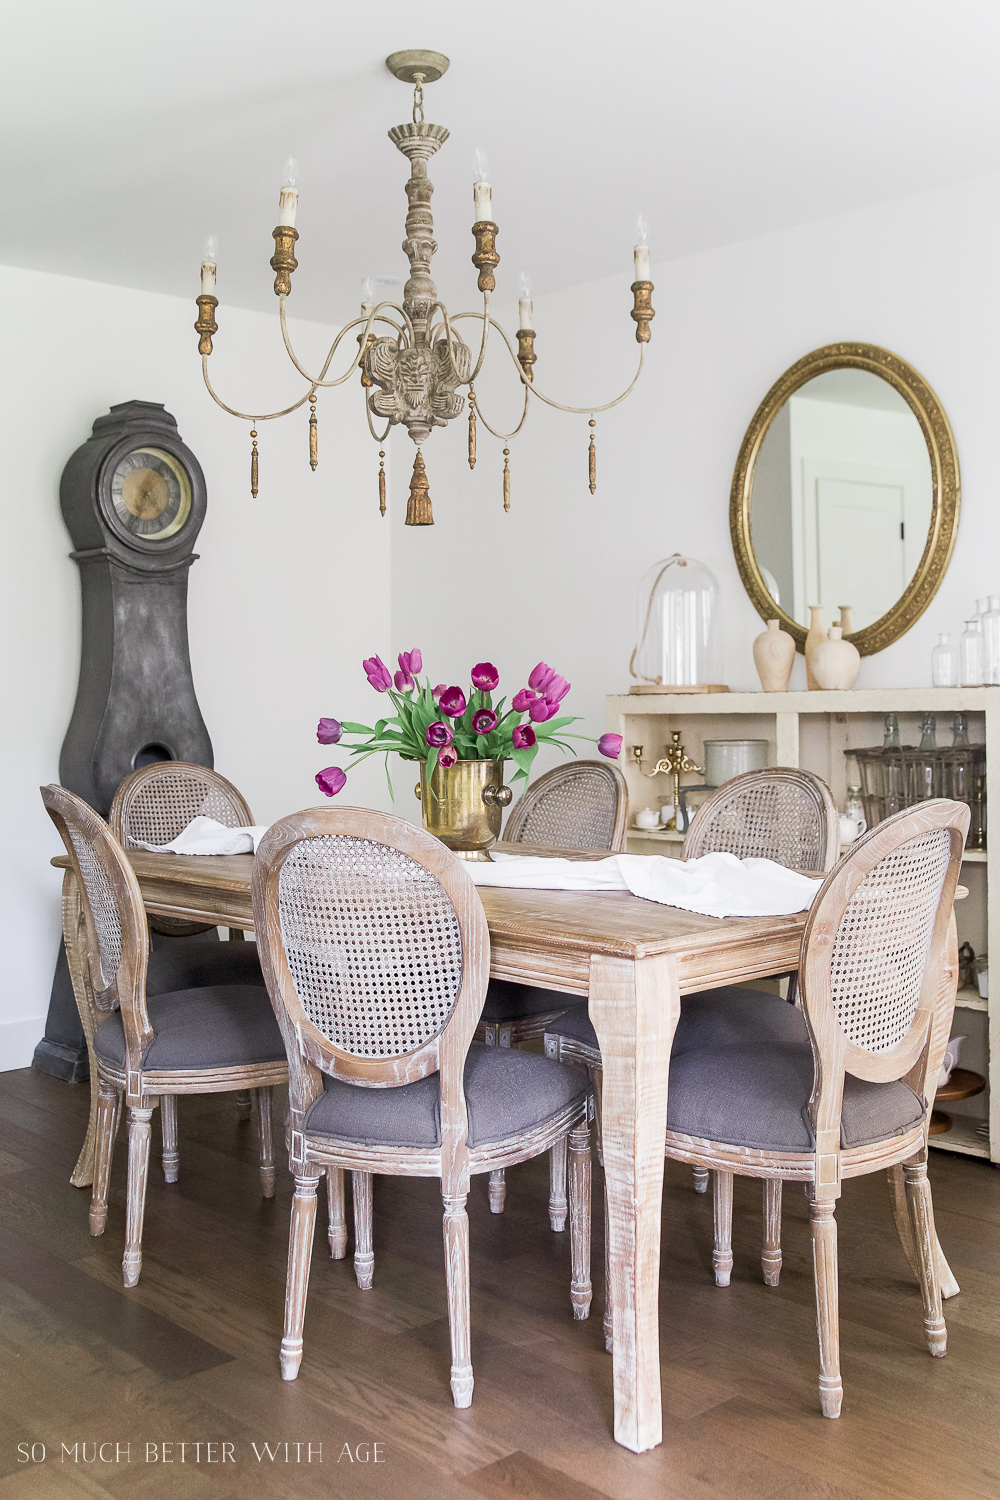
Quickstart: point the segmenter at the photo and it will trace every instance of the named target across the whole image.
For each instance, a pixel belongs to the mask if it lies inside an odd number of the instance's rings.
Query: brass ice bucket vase
[[[420,784],[414,789],[421,800],[423,827],[437,837],[460,858],[471,860],[489,860],[487,850],[497,841],[501,827],[502,809],[512,801],[512,790],[503,784],[504,761],[484,760],[460,760],[448,768],[437,766],[428,785],[425,762],[421,763]]]

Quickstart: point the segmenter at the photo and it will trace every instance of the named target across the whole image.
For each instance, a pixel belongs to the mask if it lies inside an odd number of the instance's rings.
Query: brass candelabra
[[[643,745],[632,745],[632,756],[635,767],[646,777],[650,779],[660,774],[669,774],[672,779],[673,803],[674,811],[673,816],[665,826],[667,830],[677,830],[680,805],[680,794],[681,776],[686,773],[704,774],[704,768],[689,758],[681,742],[681,731],[677,730],[671,732],[671,744],[665,748],[665,755],[648,771],[643,765]]]

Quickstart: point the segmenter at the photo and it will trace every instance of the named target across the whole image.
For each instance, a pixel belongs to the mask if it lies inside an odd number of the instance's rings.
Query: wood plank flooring
[[[471,1216],[474,1403],[465,1413],[451,1406],[439,1190],[433,1182],[381,1179],[375,1184],[375,1288],[359,1293],[350,1261],[329,1261],[322,1206],[318,1219],[302,1369],[297,1383],[280,1382],[278,1364],[291,1181],[280,1158],[276,1200],[261,1201],[252,1126],[239,1123],[231,1097],[180,1100],[181,1176],[177,1185],[164,1185],[155,1138],[140,1285],[123,1290],[124,1134],[116,1151],[107,1232],[97,1241],[87,1235],[88,1194],[67,1183],[87,1121],[88,1091],[25,1070],[0,1075],[0,1498],[15,1500],[161,1500],[307,1500],[332,1494],[380,1500],[872,1500],[993,1500],[1000,1491],[1000,1262],[1000,1174],[983,1162],[932,1152],[931,1172],[940,1237],[963,1289],[947,1306],[949,1355],[932,1361],[923,1345],[919,1296],[896,1240],[883,1177],[847,1183],[839,1210],[844,1414],[838,1423],[820,1418],[806,1200],[786,1189],[783,1276],[778,1290],[764,1288],[759,1273],[760,1188],[736,1181],[733,1283],[722,1291],[711,1282],[711,1197],[694,1195],[689,1170],[667,1164],[661,1309],[664,1443],[651,1454],[633,1456],[613,1443],[610,1366],[602,1340],[603,1255],[599,1172],[595,1171],[594,1308],[590,1322],[574,1325],[570,1310],[568,1237],[548,1230],[546,1159],[510,1171],[505,1215],[489,1214],[485,1178],[474,1178]]]

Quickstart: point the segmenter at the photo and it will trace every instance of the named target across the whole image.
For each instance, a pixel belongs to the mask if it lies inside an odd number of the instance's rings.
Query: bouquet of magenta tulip
[[[494,704],[493,695],[499,684],[499,672],[487,661],[473,666],[468,694],[460,687],[418,681],[423,664],[419,649],[398,655],[399,670],[393,675],[377,655],[362,663],[370,684],[377,692],[387,694],[395,710],[394,716],[379,719],[374,726],[321,717],[316,734],[321,745],[345,743],[356,763],[374,754],[385,754],[388,788],[393,796],[387,756],[393,752],[410,761],[425,761],[427,784],[438,766],[449,768],[459,760],[513,760],[519,768],[512,780],[526,779],[540,744],[551,744],[575,754],[567,740],[589,737],[567,734],[567,727],[577,720],[572,716],[560,716],[560,706],[570,689],[570,683],[541,661],[529,675],[527,685],[515,693],[508,706],[506,697]],[[333,765],[317,773],[316,782],[328,797],[337,794],[346,783],[346,772]],[[617,760],[622,744],[621,735],[605,734],[596,743],[601,754]],[[348,746],[344,734],[364,737]]]

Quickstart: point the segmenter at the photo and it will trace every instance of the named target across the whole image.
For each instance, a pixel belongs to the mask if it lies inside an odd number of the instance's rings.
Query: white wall
[[[921,620],[894,646],[862,663],[859,686],[928,684],[930,650],[940,629],[959,630],[974,596],[1000,589],[1000,395],[994,351],[1000,302],[995,249],[1000,240],[1000,177],[992,176],[654,267],[656,316],[647,372],[631,400],[597,421],[598,489],[592,498],[586,486],[587,417],[569,418],[536,405],[521,438],[511,441],[512,511],[503,515],[500,497],[501,446],[480,432],[478,465],[470,476],[461,432],[435,436],[426,454],[438,525],[431,531],[395,531],[393,637],[422,644],[436,674],[454,679],[482,654],[491,655],[516,678],[542,656],[575,682],[570,704],[595,734],[604,727],[604,694],[627,687],[637,582],[650,563],[679,549],[709,564],[722,591],[724,680],[734,689],[758,689],[750,643],[763,627],[740,585],[728,534],[729,490],[740,441],[771,382],[808,350],[842,339],[862,340],[888,347],[912,363],[936,390],[954,428],[963,477],[963,508],[954,557],[941,590]],[[536,300],[536,383],[549,394],[577,404],[612,394],[626,382],[634,353],[627,275]],[[502,404],[481,381],[483,402],[492,421],[518,417],[510,378]],[[517,269],[500,265],[499,286],[511,287]],[[791,685],[805,688],[804,663],[798,657]]]
[[[305,415],[260,427],[260,494],[250,499],[248,429],[216,409],[201,384],[193,302],[38,273],[0,268],[0,372],[6,564],[1,600],[4,716],[0,730],[0,783],[4,790],[0,901],[4,961],[0,995],[0,1068],[27,1065],[43,1028],[59,934],[59,875],[46,861],[62,848],[38,797],[38,785],[58,779],[58,754],[75,696],[79,659],[79,580],[57,500],[62,465],[111,404],[135,398],[164,402],[205,469],[210,503],[190,578],[190,636],[195,685],[214,744],[216,767],[241,787],[260,822],[323,800],[311,778],[330,758],[313,736],[320,713],[363,718],[371,694],[359,669],[362,656],[389,649],[389,526],[379,518],[372,445],[356,421],[360,399],[334,398],[320,405],[320,467],[310,473]],[[296,395],[274,318],[222,309],[211,374],[233,405]],[[350,801],[381,806],[386,797],[376,764],[351,777]],[[308,359],[316,356],[328,331],[309,324],[294,329]]]

